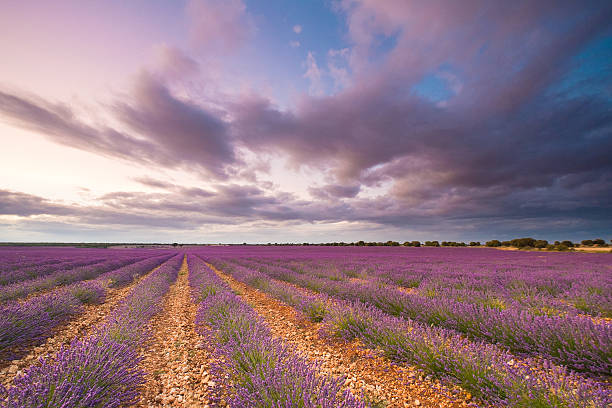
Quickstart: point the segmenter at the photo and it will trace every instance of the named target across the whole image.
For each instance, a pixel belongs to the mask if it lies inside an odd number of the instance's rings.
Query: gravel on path
[[[166,296],[163,305],[163,310],[154,317],[151,323],[151,339],[142,351],[143,360],[140,366],[146,371],[146,383],[138,407],[201,407],[208,408],[208,389],[211,378],[209,374],[209,356],[201,346],[201,337],[196,333],[194,322],[198,306],[192,302],[188,280],[188,268],[185,258],[178,276],[179,277]]]

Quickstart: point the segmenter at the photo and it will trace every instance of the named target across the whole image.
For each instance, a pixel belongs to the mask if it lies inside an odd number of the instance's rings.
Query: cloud
[[[319,96],[323,94],[322,73],[318,66],[315,58],[313,52],[309,51],[307,56],[306,65],[307,69],[303,77],[307,78],[310,82],[309,91],[311,95]]]
[[[329,49],[328,54],[329,57],[339,57],[348,58],[350,53],[350,52],[349,48],[343,48],[341,49]]]
[[[6,190],[0,190],[0,214],[7,215],[14,215],[24,217],[41,214],[61,215],[65,215],[69,213],[69,210],[63,205],[54,203],[41,197],[25,193]]]
[[[345,185],[335,184],[331,184],[320,187],[313,187],[309,188],[309,191],[312,196],[319,199],[326,199],[353,198],[360,192],[361,186],[360,184]]]
[[[160,44],[154,47],[155,61],[155,66],[156,70],[164,78],[172,80],[182,80],[191,78],[198,74],[200,70],[199,65],[194,59],[187,55],[181,49],[165,44]]]
[[[248,40],[255,30],[254,22],[246,10],[246,6],[242,0],[189,0],[186,7],[186,12],[189,23],[189,34],[194,47],[207,55],[211,53],[228,54],[236,51]]]
[[[11,124],[38,132],[58,143],[103,155],[132,160],[139,162],[167,162],[164,152],[148,141],[134,138],[124,133],[105,126],[95,127],[82,122],[68,105],[50,102],[37,97],[10,93],[0,91],[0,112],[4,120]]]
[[[349,86],[330,96],[321,96],[321,72],[311,52],[306,60],[313,98],[303,97],[292,111],[280,110],[264,98],[246,100],[234,110],[233,130],[250,149],[288,155],[292,166],[321,169],[341,184],[375,186],[387,183],[391,186],[387,194],[372,202],[356,198],[350,201],[353,217],[374,222],[409,222],[418,216],[435,217],[543,217],[573,218],[570,207],[585,217],[589,210],[599,214],[598,208],[610,208],[611,195],[603,189],[612,174],[612,150],[610,98],[604,93],[612,79],[604,70],[579,83],[581,87],[601,90],[599,94],[581,94],[578,88],[558,88],[559,81],[571,74],[576,54],[609,30],[608,17],[612,16],[612,8],[604,3],[589,12],[578,13],[576,4],[568,2],[558,8],[552,3],[524,3],[518,8],[481,8],[477,1],[465,10],[437,2],[417,10],[408,2],[353,2],[347,11],[355,46],[352,51],[331,50],[328,57],[346,56],[352,61],[354,52],[369,57],[363,66],[357,66]],[[411,88],[427,73],[438,73],[454,94],[443,106],[415,95]],[[371,52],[379,35],[397,38],[381,60]],[[319,198],[328,196],[326,191],[312,187],[311,194]],[[574,176],[581,187],[560,186]],[[554,27],[555,23],[566,27],[561,35]],[[382,211],[366,211],[365,205]],[[440,19],[434,27],[428,22]]]
[[[302,31],[303,27],[300,25],[295,25],[293,26],[293,30],[296,34],[300,34]]]
[[[328,71],[334,82],[334,89],[339,90],[344,89],[350,85],[350,77],[348,69],[345,66],[350,54],[348,48],[341,49],[330,49],[328,52]]]
[[[289,43],[292,48],[299,48],[301,45],[302,44],[298,41],[290,41],[290,43]]]
[[[135,131],[153,141],[160,146],[176,161],[176,165],[182,167],[190,163],[206,169],[206,171],[218,177],[224,177],[224,166],[231,163],[235,162],[235,154],[228,133],[227,124],[219,119],[219,115],[187,101],[180,100],[173,96],[167,88],[158,82],[146,72],[141,72],[134,86],[132,102],[116,103],[113,110],[119,119]]]
[[[133,134],[102,125],[90,125],[81,120],[69,105],[53,103],[37,97],[0,91],[0,114],[8,123],[38,132],[58,143],[102,155],[148,165],[157,165],[169,168],[190,168],[194,171],[218,178],[226,178],[225,167],[237,163],[227,124],[220,118],[222,112],[208,110],[202,107],[175,97],[166,86],[150,73],[143,71],[136,76],[131,94],[127,97],[114,102],[110,113],[121,123],[123,128],[129,127]]]
[[[166,181],[156,179],[149,177],[145,176],[143,177],[137,177],[132,179],[143,185],[150,187],[164,189],[172,189],[175,185]]]
[[[117,128],[82,121],[70,106],[14,92],[0,91],[0,116],[15,125],[37,131],[58,142],[79,149],[148,165],[185,169],[206,176],[213,185],[205,188],[178,186],[163,180],[137,178],[141,184],[158,189],[153,193],[116,192],[99,198],[99,207],[83,208],[23,193],[3,192],[1,211],[24,218],[39,214],[74,218],[83,223],[138,223],[182,227],[189,222],[239,224],[255,220],[272,223],[365,223],[435,230],[511,231],[517,229],[597,230],[612,223],[612,103],[610,97],[612,82],[609,70],[589,71],[575,83],[566,80],[585,63],[575,58],[590,44],[610,34],[612,7],[608,2],[595,2],[589,10],[574,2],[521,2],[490,7],[487,2],[452,3],[434,0],[421,7],[406,1],[343,0],[337,4],[346,17],[350,47],[327,51],[327,69],[320,67],[313,51],[307,54],[304,77],[310,82],[309,93],[298,98],[294,107],[281,109],[270,99],[251,93],[220,97],[210,104],[207,97],[195,100],[177,96],[165,79],[196,75],[200,66],[181,50],[164,45],[160,50],[159,75],[143,72],[137,75],[130,92],[112,102],[110,112],[118,124]],[[201,50],[241,47],[250,32],[248,14],[242,2],[189,2],[191,31]],[[255,173],[267,170],[252,157],[269,157],[286,159],[290,167],[313,170],[328,184],[305,187],[314,200],[300,199],[259,181]],[[415,86],[426,76],[435,76],[451,92],[441,104],[415,92]],[[325,79],[334,80],[334,93],[325,95]],[[220,32],[224,20],[228,26],[228,34]]]

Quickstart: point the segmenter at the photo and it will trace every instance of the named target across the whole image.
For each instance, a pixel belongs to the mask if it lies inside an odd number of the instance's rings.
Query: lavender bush
[[[26,406],[34,408],[67,407],[121,407],[136,403],[138,396],[138,388],[144,383],[144,373],[137,367],[139,360],[137,349],[147,337],[147,322],[159,309],[162,297],[176,278],[182,261],[183,255],[177,255],[140,282],[90,338],[82,340],[75,339],[68,347],[61,350],[56,357],[42,360],[40,366],[33,366],[17,377],[13,386],[5,392],[5,398],[2,407],[21,407]]]
[[[22,302],[15,302],[0,307],[0,359],[12,359],[18,351],[16,348],[20,346],[39,344],[53,334],[53,329],[81,312],[82,304],[103,302],[109,282],[115,285],[119,282],[126,284],[136,277],[148,272],[168,258],[168,254],[163,256],[144,260],[102,275],[96,280],[76,283],[47,294],[39,295]]]
[[[232,294],[226,285],[198,259],[190,258],[190,274],[198,274],[197,278],[189,279],[195,293],[201,293],[199,288],[212,286],[219,289],[204,298],[201,302],[196,321],[214,353],[222,361],[217,367],[219,390],[230,390],[229,405],[240,407],[302,407],[306,408],[365,407],[364,403],[355,398],[349,391],[341,392],[342,378],[333,378],[319,374],[319,367],[293,352],[279,340],[273,338],[269,330],[252,309],[238,297]]]
[[[280,267],[262,267],[258,269],[272,277],[345,299],[350,301],[357,300],[371,304],[393,316],[398,316],[455,330],[476,339],[483,339],[504,345],[516,353],[528,355],[540,355],[553,362],[564,365],[575,370],[596,374],[607,374],[612,372],[612,325],[605,323],[595,323],[591,318],[580,316],[537,315],[521,309],[500,309],[472,302],[461,302],[442,296],[434,296],[428,297],[405,293],[397,289],[374,283],[355,283],[344,281],[332,281],[302,274]],[[236,267],[232,262],[225,260],[225,266]]]

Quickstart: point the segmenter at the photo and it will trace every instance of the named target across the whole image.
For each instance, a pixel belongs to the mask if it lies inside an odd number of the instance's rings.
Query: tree
[[[534,247],[535,245],[536,240],[533,238],[518,238],[520,239],[515,239],[511,240],[511,245],[518,248],[529,247]]]
[[[581,244],[585,246],[592,246],[594,244],[593,240],[584,240],[580,242],[582,243]]]
[[[421,245],[420,241],[412,241],[412,246],[415,247],[420,247]]]
[[[560,243],[562,245],[566,245],[564,246],[570,247],[570,248],[575,246],[573,242],[568,240],[565,240]]]
[[[498,240],[494,240],[496,239],[489,241],[488,241],[484,244],[488,247],[498,247],[502,246],[502,243]]]
[[[425,241],[425,246],[435,247],[439,247],[440,245],[441,244],[437,241]]]
[[[173,243],[172,245],[173,247],[177,247],[178,245],[178,243]]]
[[[593,240],[593,244],[598,245],[604,246],[606,244],[604,240],[599,238]]]
[[[548,241],[544,240],[536,240],[534,244],[534,247],[537,248],[546,248],[548,244]]]
[[[481,244],[480,242],[476,241],[471,241],[469,244],[469,246],[480,246]]]

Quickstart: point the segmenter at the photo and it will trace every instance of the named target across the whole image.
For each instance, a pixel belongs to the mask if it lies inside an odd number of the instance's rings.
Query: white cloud
[[[305,72],[304,77],[309,79],[310,81],[309,93],[318,96],[323,94],[323,85],[321,79],[322,73],[320,69],[317,64],[316,60],[312,52],[309,50],[306,63],[307,69],[306,74]]]
[[[301,46],[301,43],[298,41],[290,41],[290,43],[289,43],[292,48],[297,48]]]
[[[347,58],[349,55],[349,48],[345,48],[341,49],[337,49],[339,50],[334,49],[330,49],[328,52],[328,56],[333,57],[342,57]]]
[[[300,34],[301,33],[303,28],[302,27],[302,26],[298,24],[293,26],[293,30],[296,34]]]
[[[349,73],[346,67],[350,52],[348,47],[341,49],[329,49],[328,54],[328,71],[334,82],[334,89],[337,90],[343,89],[350,85]]]

